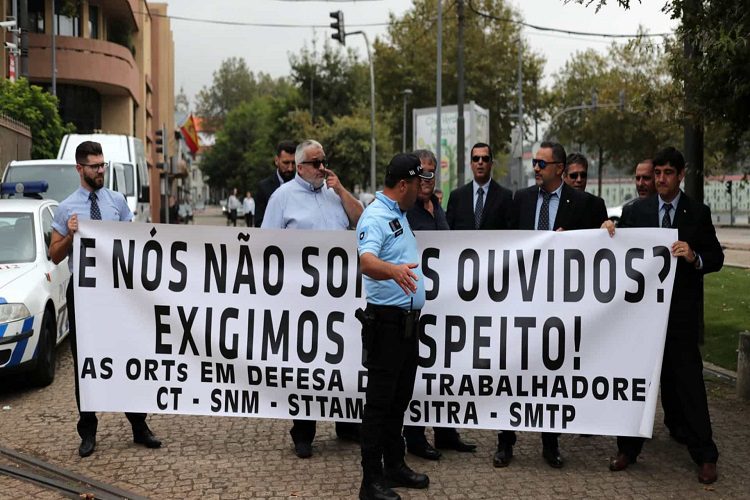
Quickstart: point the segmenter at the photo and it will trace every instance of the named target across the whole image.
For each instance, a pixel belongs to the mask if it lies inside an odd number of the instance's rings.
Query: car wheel
[[[32,375],[32,383],[37,386],[41,387],[45,387],[49,385],[53,382],[55,376],[56,360],[56,335],[54,321],[51,314],[47,310],[43,317],[40,335],[40,345],[35,369]]]

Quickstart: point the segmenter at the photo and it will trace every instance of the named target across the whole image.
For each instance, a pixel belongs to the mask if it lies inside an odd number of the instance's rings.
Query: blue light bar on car
[[[7,195],[12,195],[17,194],[21,195],[28,194],[37,194],[46,192],[48,189],[48,182],[43,180],[41,181],[28,181],[15,183],[11,182],[8,182],[0,184],[0,194]]]

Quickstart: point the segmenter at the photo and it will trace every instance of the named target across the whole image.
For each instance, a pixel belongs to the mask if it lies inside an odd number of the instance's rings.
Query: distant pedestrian
[[[237,188],[233,188],[232,194],[228,198],[227,202],[228,220],[227,225],[231,224],[235,226],[237,225],[237,215],[238,209],[242,206],[237,196]]]
[[[253,227],[254,225],[255,201],[252,196],[250,191],[247,191],[244,199],[243,200],[243,206],[245,221],[247,227]]]

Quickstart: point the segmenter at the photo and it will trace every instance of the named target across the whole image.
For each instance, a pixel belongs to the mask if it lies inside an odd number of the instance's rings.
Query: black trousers
[[[424,426],[405,425],[403,428],[403,438],[404,436],[407,448],[412,448],[422,446],[426,443],[425,430]],[[435,439],[435,443],[455,441],[459,436],[457,431],[455,428],[433,427]]]
[[[398,319],[403,316],[401,309],[380,307],[368,305],[366,310],[367,314],[375,314],[375,321],[369,326],[363,327],[363,347],[366,351],[366,360],[362,361],[367,371],[366,401],[361,429],[361,450],[364,481],[367,483],[382,478],[384,465],[387,469],[403,464],[405,451],[404,441],[401,434],[404,414],[412,397],[418,361],[418,319],[413,318],[408,324]]]
[[[316,421],[312,420],[304,420],[294,419],[290,434],[295,444],[299,442],[305,442],[310,443],[314,440],[316,433]],[[359,435],[360,429],[360,424],[353,422],[335,422],[335,427],[337,436],[349,438]]]
[[[687,440],[688,450],[694,462],[699,465],[706,463],[717,463],[719,454],[718,449],[712,438],[712,430],[703,375],[703,365],[699,349],[696,342],[673,340],[668,337],[665,346],[661,377],[661,394],[662,404],[673,425],[679,425]],[[636,459],[642,449],[644,438],[621,436],[617,438],[618,450],[632,460]]]
[[[74,366],[75,395],[79,416],[77,427],[78,432],[81,437],[92,436],[96,435],[98,420],[94,412],[80,411],[80,404],[79,381],[78,377],[79,369],[77,355],[77,347],[76,328],[73,286],[74,276],[71,276],[66,292],[68,317],[69,317],[69,337]],[[131,425],[134,432],[144,431],[147,427],[145,413],[125,413]]]
[[[559,433],[541,432],[541,438],[543,449],[554,450],[558,450],[558,441]],[[517,438],[515,431],[503,430],[498,433],[498,448],[502,447],[506,445],[512,446],[516,444]]]
[[[254,214],[252,213],[245,213],[244,218],[245,216],[246,227],[253,227],[254,223]]]

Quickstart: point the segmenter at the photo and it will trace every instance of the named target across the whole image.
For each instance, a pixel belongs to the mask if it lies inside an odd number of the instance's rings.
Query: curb
[[[715,376],[728,381],[732,384],[736,384],[737,375],[735,371],[728,370],[712,363],[704,361],[703,366],[704,373],[708,373]]]

